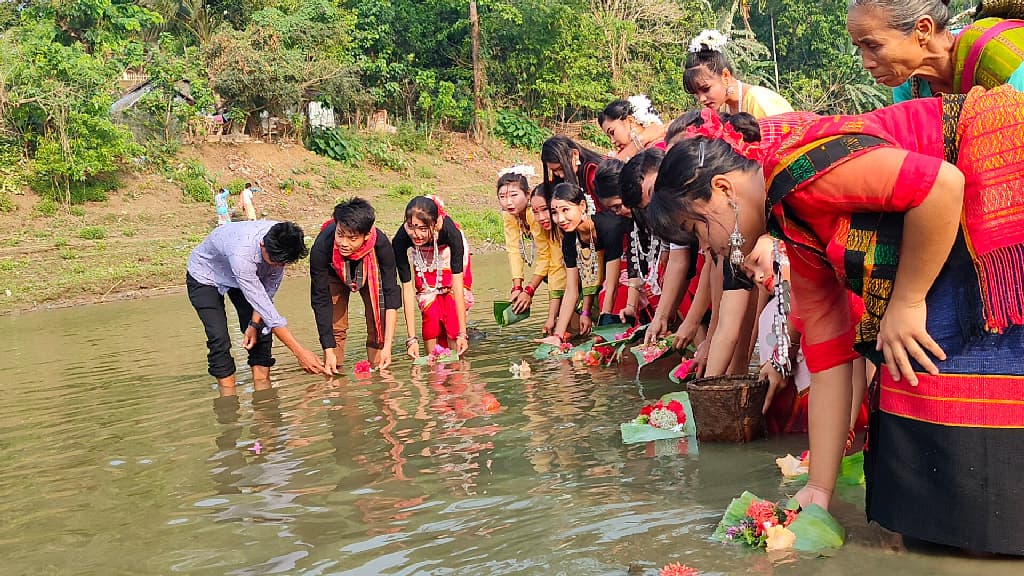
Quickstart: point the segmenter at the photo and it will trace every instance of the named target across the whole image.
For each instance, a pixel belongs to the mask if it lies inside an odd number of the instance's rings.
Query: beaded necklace
[[[651,235],[649,249],[645,252],[640,240],[639,228],[634,221],[630,236],[631,259],[634,268],[640,276],[641,281],[649,286],[652,294],[657,295],[661,293],[658,279],[661,251],[661,240],[655,236]],[[647,266],[647,274],[644,274],[641,264],[641,257]]]
[[[575,242],[577,255],[577,263],[581,273],[581,281],[584,287],[589,286],[596,286],[598,275],[598,262],[597,251],[595,241],[597,234],[596,224],[590,235],[588,246],[589,252],[586,258],[584,258],[583,249],[580,232],[577,230]],[[586,269],[578,265],[586,263]]]
[[[533,240],[532,234],[528,228],[523,225],[523,221],[516,215],[517,225],[519,229],[519,252],[522,259],[527,265],[532,267],[534,263],[536,254],[536,246]],[[528,240],[530,249],[528,256],[526,245]]]
[[[789,376],[793,370],[790,353],[792,343],[789,332],[788,320],[791,308],[791,301],[790,282],[784,278],[783,269],[789,266],[788,256],[781,250],[779,241],[775,239],[773,249],[773,265],[774,279],[773,286],[774,304],[777,308],[772,323],[771,333],[766,340],[774,348],[770,356],[770,362],[773,368],[785,377]]]
[[[440,260],[436,234],[433,237],[433,253],[432,262],[428,264],[419,247],[413,246],[413,263],[417,274],[426,293],[439,293],[441,285],[442,275],[439,269],[439,264]],[[435,272],[435,279],[434,286],[430,287],[427,283],[425,276],[425,272]]]

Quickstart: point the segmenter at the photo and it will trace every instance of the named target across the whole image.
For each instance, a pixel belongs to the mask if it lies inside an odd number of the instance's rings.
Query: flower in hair
[[[728,37],[717,30],[709,29],[705,29],[696,37],[692,40],[689,46],[689,52],[694,53],[701,52],[702,50],[721,51],[728,44]]]
[[[581,188],[584,194],[584,198],[587,205],[587,215],[593,216],[596,212],[596,206],[594,200],[591,195],[586,193],[584,189]]]
[[[444,208],[444,202],[438,195],[430,194],[425,197],[434,202],[437,207],[438,211],[438,221],[442,220],[447,214]]]
[[[498,174],[499,178],[508,174],[515,174],[528,179],[536,176],[535,169],[530,165],[520,164],[500,170]]]
[[[654,110],[650,99],[644,94],[630,96],[627,100],[630,104],[632,111],[632,115],[637,122],[644,126],[648,126],[652,124],[662,124],[661,119]]]
[[[746,158],[761,162],[761,152],[759,143],[751,143],[745,142],[742,135],[729,123],[722,121],[718,113],[708,108],[704,108],[700,114],[702,122],[700,126],[691,125],[687,127],[684,133],[689,138],[701,136],[713,140],[722,140],[731,146],[737,153]]]

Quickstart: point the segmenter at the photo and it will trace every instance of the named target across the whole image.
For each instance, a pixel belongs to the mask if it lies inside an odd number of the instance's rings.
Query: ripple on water
[[[632,562],[648,573],[677,560],[712,574],[772,572],[765,557],[707,540],[729,499],[747,488],[769,498],[784,498],[773,464],[774,455],[803,449],[803,439],[765,441],[742,447],[701,445],[699,454],[681,454],[677,444],[622,446],[617,424],[633,417],[643,402],[671,389],[653,372],[636,383],[634,369],[576,368],[565,362],[532,360],[529,337],[540,328],[538,319],[490,332],[459,366],[416,370],[400,358],[392,371],[359,381],[347,374],[330,381],[300,373],[287,351],[279,346],[274,391],[252,391],[251,375],[239,355],[241,398],[214,399],[204,364],[203,334],[183,294],[143,301],[0,318],[0,333],[19,335],[0,342],[6,402],[0,405],[0,518],[5,573],[409,575],[623,574]],[[836,511],[853,532],[850,545],[827,560],[809,558],[776,569],[787,574],[977,574],[1016,574],[1018,564],[916,554],[890,554],[883,538],[863,527],[862,490],[843,495],[855,502]],[[315,343],[303,279],[289,277],[277,299],[300,341]],[[503,291],[504,256],[477,259],[479,307]],[[524,358],[534,367],[531,378],[512,379],[507,366]],[[353,323],[348,361],[362,358],[360,322]]]

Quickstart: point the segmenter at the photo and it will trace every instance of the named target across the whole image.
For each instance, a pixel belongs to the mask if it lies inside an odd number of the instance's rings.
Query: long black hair
[[[598,125],[601,126],[607,121],[612,120],[625,120],[635,112],[632,105],[628,100],[615,100],[608,104],[598,116]]]
[[[578,186],[586,186],[586,169],[588,164],[597,164],[603,159],[602,155],[575,142],[566,135],[556,135],[546,140],[542,145],[541,160],[544,165],[544,184],[556,184],[563,181]],[[557,163],[561,165],[564,178],[555,181],[550,174],[546,163]],[[580,164],[577,168],[573,163],[572,158],[572,150],[578,151]]]
[[[641,234],[642,243],[645,235],[649,245],[650,229],[642,202],[642,183],[645,177],[651,173],[657,173],[664,157],[664,152],[657,148],[643,150],[631,158],[625,165],[619,175],[620,195],[623,205],[630,209],[635,223]]]
[[[660,167],[651,199],[646,212],[652,231],[659,236],[677,242],[673,239],[688,236],[683,230],[683,223],[688,221],[707,222],[706,217],[693,209],[693,202],[711,199],[711,181],[713,177],[738,170],[745,171],[757,170],[760,164],[739,154],[726,141],[700,136],[681,140],[665,156]]]
[[[620,196],[620,174],[624,166],[623,162],[616,158],[606,158],[599,164],[596,172],[594,181],[595,193],[598,198],[602,200],[606,200]]]

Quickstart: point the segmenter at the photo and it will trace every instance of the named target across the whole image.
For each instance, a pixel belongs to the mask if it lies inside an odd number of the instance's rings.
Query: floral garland
[[[634,268],[638,273],[643,284],[647,285],[653,295],[661,295],[660,283],[658,278],[662,248],[660,238],[651,235],[649,249],[644,251],[641,243],[638,226],[634,221],[630,236],[631,259]],[[641,267],[641,257],[647,265],[647,274],[645,275]]]
[[[696,37],[692,40],[689,46],[689,52],[696,53],[706,50],[721,52],[724,47],[728,44],[728,37],[717,30],[709,29],[705,29]]]

